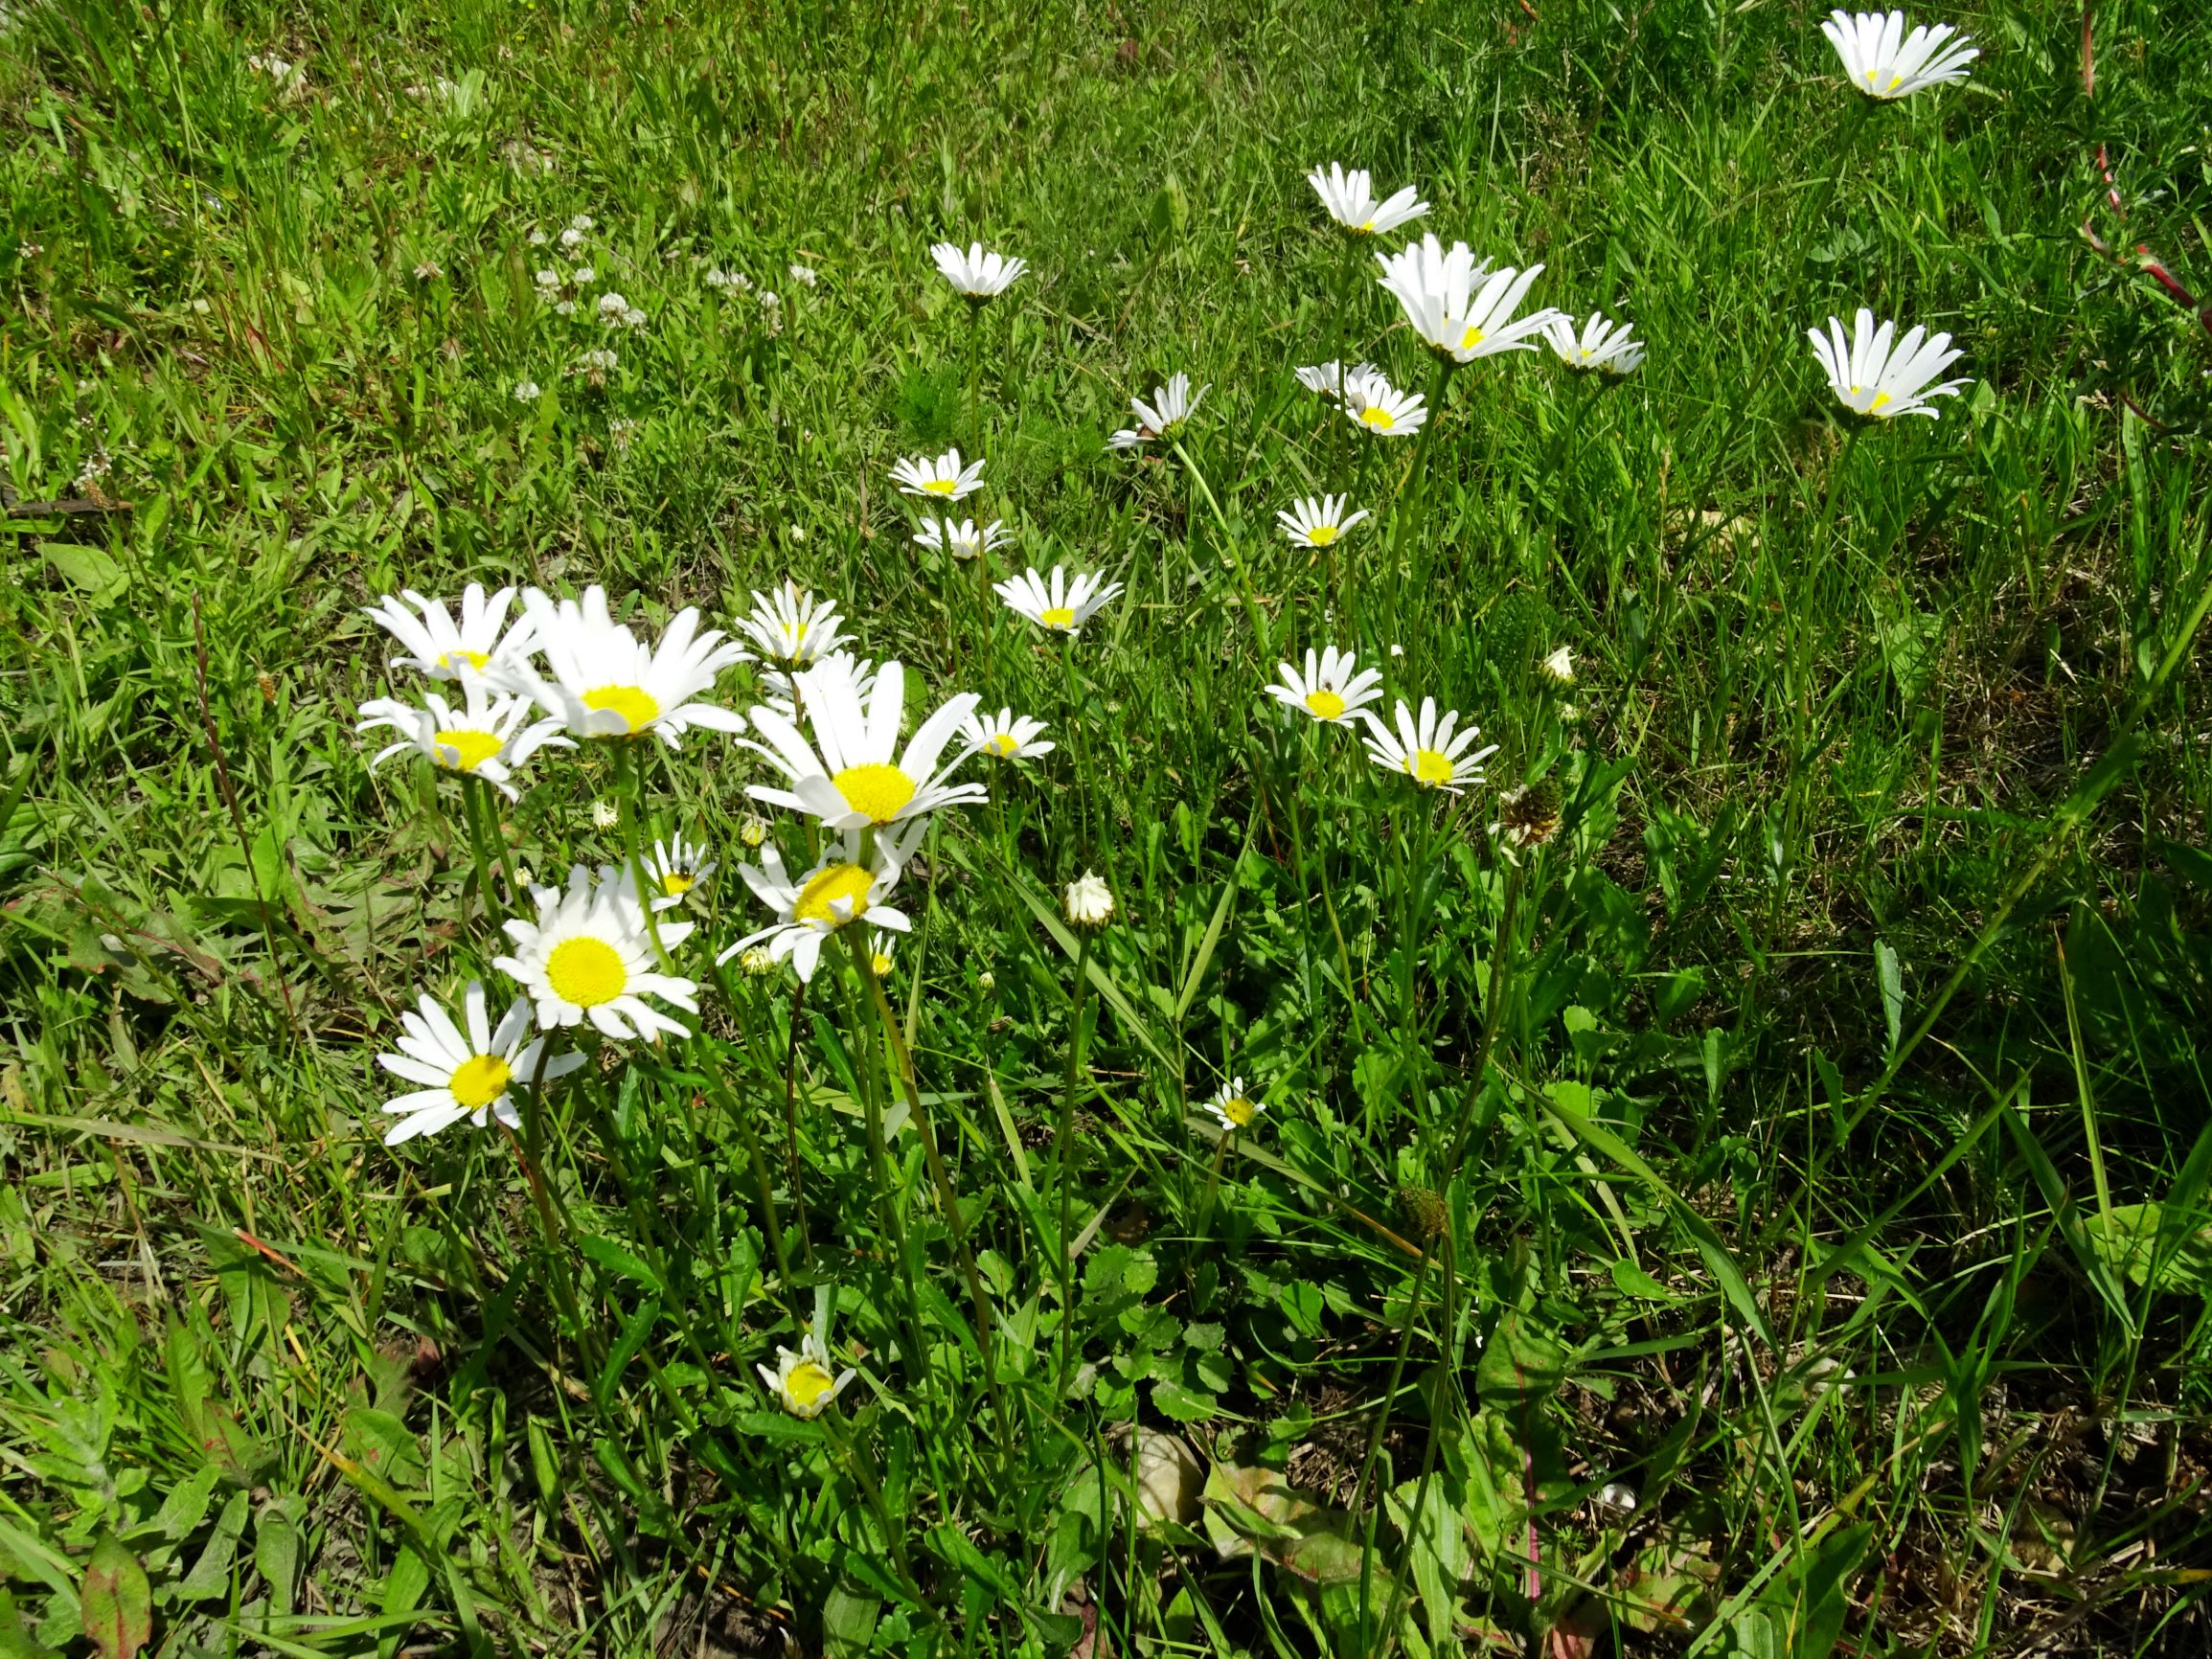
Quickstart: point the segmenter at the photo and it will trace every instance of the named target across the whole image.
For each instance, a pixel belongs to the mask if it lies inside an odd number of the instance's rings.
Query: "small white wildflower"
[[[561,284],[561,279],[558,270],[551,268],[540,268],[534,273],[534,280],[540,288],[559,288]]]
[[[615,829],[620,823],[619,809],[614,803],[603,800],[593,802],[591,812],[594,827],[602,831]]]
[[[586,233],[595,228],[595,220],[588,214],[578,214],[572,217],[568,228],[580,235]]]
[[[561,233],[559,239],[560,245],[565,249],[572,250],[582,245],[585,239],[581,231],[571,227]]]
[[[1089,928],[1103,927],[1111,918],[1114,911],[1114,898],[1103,878],[1086,870],[1083,875],[1069,885],[1064,896],[1064,915],[1072,925]]]
[[[818,273],[812,268],[802,263],[794,262],[787,266],[788,273],[792,280],[809,288],[815,286],[818,281]]]
[[[1539,668],[1544,677],[1556,685],[1566,686],[1574,683],[1575,675],[1571,648],[1562,644],[1541,660]]]
[[[565,317],[573,316],[577,310],[577,304],[574,300],[563,299],[555,304],[554,308],[557,314]]]
[[[627,300],[620,292],[610,289],[601,295],[597,303],[597,311],[603,320],[612,321],[619,318],[629,308]]]
[[[541,394],[541,388],[534,381],[526,378],[516,383],[513,394],[516,401],[524,403],[535,401]]]
[[[1595,1501],[1602,1507],[1631,1514],[1637,1508],[1639,1500],[1635,1489],[1625,1483],[1611,1482],[1604,1486],[1595,1495]]]
[[[549,239],[545,231],[541,228],[533,228],[527,239],[529,245],[536,247],[547,245]]]
[[[630,307],[623,313],[621,321],[624,326],[633,330],[645,328],[649,321],[648,315],[642,308]]]
[[[578,267],[572,274],[572,282],[579,286],[588,285],[594,282],[597,274],[595,268],[587,265]]]

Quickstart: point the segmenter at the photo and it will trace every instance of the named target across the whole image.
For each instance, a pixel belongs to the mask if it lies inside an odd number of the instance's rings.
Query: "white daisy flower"
[[[919,727],[901,756],[898,752],[899,730],[904,707],[904,668],[892,660],[879,669],[865,699],[852,675],[810,671],[793,676],[815,741],[810,743],[793,719],[766,705],[753,710],[754,725],[765,742],[741,739],[784,773],[790,786],[751,785],[747,792],[756,800],[799,810],[837,829],[889,826],[949,806],[982,802],[988,798],[984,785],[947,781],[968,755],[964,750],[940,769],[938,761],[980,700],[970,692],[951,696]]]
[[[1460,364],[1507,351],[1533,350],[1532,336],[1543,332],[1559,312],[1549,307],[1516,319],[1515,314],[1543,265],[1492,271],[1486,261],[1477,261],[1465,242],[1455,242],[1448,253],[1433,234],[1391,256],[1376,256],[1385,274],[1378,282],[1399,301],[1410,326],[1430,350]]]
[[[473,671],[463,678],[463,706],[456,710],[437,692],[424,693],[424,708],[388,697],[361,704],[356,733],[386,727],[402,735],[399,740],[379,751],[370,761],[371,771],[397,754],[411,751],[422,754],[441,769],[481,778],[500,790],[510,800],[519,799],[512,777],[541,747],[574,748],[559,718],[532,719],[535,709],[529,698],[496,693]]]
[[[656,839],[650,852],[640,858],[651,897],[651,908],[658,913],[680,907],[689,893],[714,872],[718,865],[707,857],[704,844],[688,842],[679,832],[665,841]]]
[[[1419,431],[1429,416],[1423,395],[1395,389],[1380,371],[1370,371],[1364,374],[1355,373],[1345,382],[1342,401],[1346,418],[1380,438],[1407,437]]]
[[[1481,761],[1497,751],[1494,743],[1471,754],[1467,752],[1481,734],[1473,724],[1454,733],[1459,714],[1448,710],[1439,723],[1434,698],[1424,697],[1418,721],[1402,698],[1396,705],[1396,733],[1371,713],[1364,714],[1370,730],[1365,743],[1373,762],[1385,769],[1404,774],[1423,786],[1460,794],[1468,784],[1482,782]]]
[[[1556,315],[1544,330],[1545,338],[1560,360],[1569,369],[1578,373],[1596,372],[1614,377],[1624,377],[1637,371],[1645,357],[1645,344],[1632,338],[1632,324],[1608,322],[1603,313],[1591,313],[1578,332],[1572,318],[1562,313]]]
[[[1123,583],[1106,581],[1104,573],[1081,573],[1068,584],[1064,566],[1055,565],[1048,584],[1033,566],[1023,574],[994,584],[993,589],[1010,608],[1049,631],[1072,635],[1078,633],[1090,617],[1123,591]]]
[[[439,1131],[465,1118],[480,1129],[494,1120],[511,1128],[520,1125],[519,1111],[509,1101],[510,1089],[564,1076],[583,1064],[585,1056],[574,1052],[549,1057],[538,1070],[546,1038],[531,1038],[529,999],[517,996],[494,1029],[489,1023],[486,995],[481,982],[470,981],[464,995],[464,1025],[458,1028],[434,996],[422,994],[416,1011],[402,1011],[399,1053],[378,1054],[377,1065],[420,1089],[386,1101],[383,1110],[400,1119],[382,1137],[387,1147]]]
[[[824,943],[841,928],[864,918],[873,928],[910,931],[909,918],[885,902],[927,821],[915,818],[903,830],[874,836],[874,847],[863,863],[860,830],[850,830],[829,847],[814,867],[795,881],[788,876],[778,848],[765,848],[761,866],[741,866],[741,874],[755,897],[773,912],[777,920],[729,945],[718,960],[723,963],[755,947],[764,947],[773,962],[789,958],[803,982],[810,982],[819,966]]]
[[[572,866],[565,891],[544,886],[531,887],[536,920],[510,919],[502,925],[514,943],[513,953],[495,958],[493,966],[520,984],[534,1001],[540,1027],[575,1027],[586,1019],[607,1037],[656,1039],[664,1032],[687,1037],[689,1029],[648,1004],[648,995],[696,1014],[696,983],[659,972],[649,919],[627,874],[603,866],[596,876],[580,864]],[[673,949],[694,931],[691,922],[663,922],[657,928],[661,949]]]
[[[1088,928],[1101,928],[1111,920],[1115,907],[1115,901],[1106,880],[1088,870],[1068,885],[1063,896],[1063,914],[1069,924]]]
[[[617,739],[657,735],[673,749],[693,725],[732,734],[745,730],[744,716],[732,710],[690,700],[711,689],[719,671],[745,654],[717,629],[698,632],[698,611],[688,606],[672,619],[657,647],[648,648],[626,625],[611,621],[604,587],[594,584],[578,601],[555,601],[534,589],[523,600],[552,676],[548,681],[521,663],[511,666],[502,676],[515,690],[526,692],[579,738]]]
[[[1039,757],[1055,750],[1055,742],[1037,740],[1047,728],[1046,722],[1031,716],[1015,716],[1010,708],[1002,708],[994,717],[972,715],[962,724],[962,734],[971,749],[995,759],[1020,761]]]
[[[1951,336],[1947,332],[1930,336],[1918,325],[1896,340],[1894,321],[1877,322],[1871,310],[1861,307],[1857,313],[1854,331],[1847,343],[1841,320],[1831,317],[1825,337],[1818,328],[1808,331],[1814,352],[1836,398],[1854,414],[1884,420],[1910,413],[1934,418],[1940,413],[1927,399],[1954,394],[1973,381],[1966,377],[1931,385],[1935,377],[1964,353],[1950,348]]]
[[[923,519],[913,540],[918,544],[932,551],[944,550],[955,558],[969,559],[997,548],[1013,538],[1013,533],[1007,530],[1002,521],[994,521],[979,533],[973,521],[965,520],[955,523],[949,520]]]
[[[506,619],[516,591],[509,586],[487,598],[483,585],[471,582],[463,592],[460,620],[456,623],[442,602],[428,599],[411,589],[403,593],[404,603],[389,595],[362,612],[407,648],[407,653],[391,659],[391,668],[410,668],[434,679],[456,679],[467,670],[485,670],[499,663],[519,660],[533,650],[535,625],[527,613],[507,630]]]
[[[956,502],[982,488],[981,477],[986,462],[980,458],[964,466],[960,450],[953,448],[935,458],[901,459],[891,468],[891,477],[902,494]]]
[[[1381,234],[1427,214],[1429,205],[1420,200],[1415,187],[1404,187],[1385,200],[1378,202],[1373,194],[1371,175],[1365,169],[1345,172],[1340,164],[1332,163],[1327,172],[1317,168],[1306,176],[1331,217],[1341,227],[1356,236]]]
[[[810,1330],[797,1352],[779,1346],[777,1367],[755,1366],[771,1395],[790,1414],[805,1420],[818,1418],[857,1375],[851,1367],[834,1375],[831,1369],[832,1361],[821,1338]]]
[[[1340,400],[1345,374],[1339,361],[1332,360],[1323,364],[1297,367],[1294,372],[1301,384],[1323,398],[1333,400]],[[1375,364],[1363,362],[1350,370],[1352,376],[1364,376],[1377,373]]]
[[[764,702],[787,720],[797,721],[801,693],[808,689],[795,683],[795,672],[808,675],[810,685],[836,675],[850,685],[855,695],[863,702],[868,701],[877,678],[874,660],[856,657],[852,651],[842,649],[824,656],[807,670],[791,671],[769,670],[762,675],[769,691]]]
[[[1967,79],[1969,65],[1980,53],[1950,25],[1916,27],[1906,35],[1904,11],[1854,14],[1838,9],[1820,27],[1839,57],[1848,80],[1860,93],[1881,101],[1896,101],[1928,86]]]
[[[974,302],[986,302],[1006,290],[1028,267],[1020,258],[1009,259],[995,252],[987,252],[980,242],[972,242],[965,253],[955,244],[943,242],[934,244],[929,251],[941,274],[961,294]]]
[[[894,956],[897,941],[893,935],[878,930],[871,930],[868,941],[870,969],[877,979],[887,979],[894,968]]]
[[[760,659],[774,665],[802,668],[837,649],[845,639],[835,600],[828,599],[816,602],[810,590],[801,591],[787,581],[771,596],[753,590],[754,610],[735,623],[736,629],[756,647]],[[740,659],[750,660],[750,652]]]
[[[1244,1079],[1238,1077],[1230,1079],[1212,1098],[1203,1102],[1203,1108],[1227,1131],[1232,1133],[1248,1128],[1259,1114],[1266,1110],[1265,1103],[1246,1095]]]
[[[1539,666],[1543,676],[1554,685],[1568,686],[1574,683],[1576,676],[1571,647],[1562,644],[1542,659]]]
[[[1278,522],[1292,545],[1318,549],[1330,546],[1347,531],[1371,514],[1364,509],[1344,516],[1349,495],[1324,495],[1318,498],[1301,498],[1294,503],[1293,510],[1277,511]]]
[[[1373,669],[1356,672],[1356,654],[1331,647],[1318,653],[1309,648],[1302,675],[1294,664],[1279,664],[1281,683],[1266,686],[1266,693],[1288,707],[1303,712],[1321,722],[1351,726],[1366,705],[1380,698],[1380,670]]]
[[[1152,404],[1132,396],[1129,404],[1138,420],[1137,428],[1117,431],[1107,440],[1111,447],[1128,449],[1157,438],[1171,438],[1197,409],[1211,385],[1200,386],[1195,395],[1191,391],[1188,374],[1178,371],[1163,385],[1154,387]]]

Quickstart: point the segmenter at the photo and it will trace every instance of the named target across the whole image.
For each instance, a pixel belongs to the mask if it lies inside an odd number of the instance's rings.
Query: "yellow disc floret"
[[[1453,761],[1441,751],[1424,748],[1416,750],[1407,762],[1407,770],[1419,783],[1430,786],[1440,786],[1449,784],[1455,775]]]
[[[510,1065],[501,1057],[487,1054],[473,1057],[455,1069],[448,1080],[448,1088],[457,1103],[472,1111],[483,1109],[496,1102],[505,1092],[513,1075]]]
[[[1380,406],[1371,405],[1358,411],[1358,419],[1365,424],[1380,431],[1388,431],[1394,429],[1397,423],[1396,417]]]
[[[1317,718],[1333,721],[1341,717],[1346,708],[1345,699],[1337,691],[1323,687],[1311,691],[1304,700],[1306,708]]]
[[[824,1367],[810,1359],[801,1362],[793,1367],[785,1382],[785,1390],[794,1404],[803,1410],[811,1410],[835,1389],[835,1379]]]
[[[608,685],[586,692],[583,697],[584,706],[594,711],[611,711],[624,718],[629,736],[645,730],[660,715],[660,705],[652,695],[640,687],[625,685]]]
[[[547,958],[546,977],[553,992],[566,1002],[585,1009],[607,1002],[625,993],[629,976],[621,953],[604,940],[582,934],[558,943]]]
[[[861,916],[867,908],[867,896],[874,882],[874,874],[863,866],[842,863],[827,866],[809,878],[794,903],[793,917],[795,920],[822,922],[834,927]],[[850,910],[841,916],[833,907],[841,900],[850,902]]]
[[[1230,1097],[1220,1103],[1220,1111],[1232,1126],[1240,1128],[1248,1126],[1257,1111],[1254,1103],[1243,1096]]]
[[[434,733],[434,741],[440,751],[438,763],[464,772],[473,772],[484,761],[497,755],[504,745],[497,734],[472,729],[445,729]],[[446,751],[451,751],[452,759],[447,759]]]
[[[1038,616],[1038,623],[1048,627],[1060,629],[1071,629],[1075,622],[1075,613],[1071,607],[1060,606],[1041,610]]]
[[[896,765],[875,762],[848,767],[835,774],[832,781],[852,809],[864,815],[876,825],[894,823],[917,793],[917,784]]]

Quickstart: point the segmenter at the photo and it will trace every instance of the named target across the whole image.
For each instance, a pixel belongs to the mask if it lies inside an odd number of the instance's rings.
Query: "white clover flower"
[[[1287,707],[1305,713],[1315,720],[1335,725],[1350,725],[1361,716],[1361,710],[1381,696],[1380,670],[1357,670],[1356,654],[1331,646],[1319,653],[1307,649],[1303,673],[1290,662],[1278,665],[1282,683],[1266,686],[1265,692]]]
[[[525,404],[533,402],[540,397],[541,389],[537,383],[526,378],[516,382],[513,395],[516,401]]]
[[[464,1024],[458,1027],[438,1001],[426,993],[420,997],[416,1011],[402,1011],[399,1053],[378,1054],[377,1065],[420,1088],[385,1102],[384,1111],[400,1119],[383,1134],[387,1147],[437,1132],[466,1118],[480,1129],[495,1121],[513,1129],[521,1120],[509,1099],[510,1090],[564,1076],[585,1063],[583,1054],[571,1052],[540,1059],[547,1039],[530,1037],[530,1006],[527,998],[517,996],[494,1029],[490,1026],[482,982],[470,981],[464,995]]]
[[[1015,716],[1010,708],[1002,708],[995,716],[970,715],[960,728],[971,751],[1001,760],[1025,761],[1052,752],[1057,745],[1050,741],[1037,740],[1047,728],[1045,721],[1028,716]]]
[[[356,733],[386,727],[401,734],[401,739],[378,752],[369,762],[372,771],[395,755],[411,750],[428,759],[441,769],[483,779],[511,800],[519,799],[513,776],[540,747],[573,747],[558,719],[530,720],[534,711],[529,699],[511,695],[493,696],[479,674],[467,672],[461,676],[465,703],[457,710],[436,692],[425,692],[422,708],[390,698],[370,700],[359,707]]]
[[[597,303],[596,308],[603,321],[612,322],[620,320],[629,307],[628,302],[620,292],[610,289],[602,294]]]
[[[521,985],[536,1004],[538,1022],[545,1030],[589,1022],[607,1037],[656,1040],[663,1032],[687,1036],[688,1028],[649,1005],[649,996],[696,1013],[695,982],[659,972],[647,915],[627,874],[603,866],[595,878],[582,864],[572,866],[565,892],[541,885],[531,888],[536,920],[511,919],[502,925],[515,945],[513,953],[495,958],[493,966]],[[694,923],[673,921],[657,926],[660,948],[671,951],[691,935]]]
[[[1277,511],[1278,523],[1292,545],[1319,549],[1331,546],[1346,532],[1371,515],[1366,510],[1356,511],[1347,517],[1343,513],[1349,500],[1347,495],[1325,495],[1318,498],[1308,497],[1294,501],[1293,510]]]
[[[509,586],[488,597],[481,583],[470,582],[464,590],[458,622],[442,602],[408,589],[398,600],[388,595],[361,612],[407,648],[407,653],[391,659],[390,667],[411,669],[433,679],[459,679],[467,670],[483,671],[524,659],[535,648],[535,623],[526,613],[509,629],[505,622],[516,591]]]
[[[552,268],[540,268],[534,273],[534,280],[538,288],[555,289],[562,285],[562,280],[559,271]]]
[[[572,251],[582,245],[585,239],[583,232],[572,225],[561,232],[559,239],[561,248]]]
[[[995,252],[987,252],[979,241],[971,244],[965,254],[955,243],[943,242],[932,245],[929,251],[941,274],[962,295],[978,304],[993,298],[1007,289],[1028,267],[1020,258],[1008,259]]]
[[[779,850],[772,845],[764,850],[762,866],[741,866],[741,875],[757,898],[774,913],[777,920],[731,944],[717,961],[725,962],[755,947],[764,948],[773,962],[789,958],[803,982],[811,982],[827,941],[840,929],[864,918],[872,927],[910,932],[909,918],[885,901],[927,823],[918,817],[899,830],[875,835],[873,849],[863,853],[860,830],[850,830],[827,847],[819,862],[796,881],[787,875]]]
[[[643,309],[632,307],[625,310],[620,319],[623,326],[635,330],[647,327],[650,320],[648,315]]]
[[[1926,87],[1967,79],[1969,65],[1980,52],[1950,25],[1917,27],[1906,36],[1904,11],[1852,14],[1838,8],[1820,27],[1838,56],[1848,80],[1862,94],[1882,102],[1901,100]]]
[[[1632,338],[1632,325],[1625,322],[1611,323],[1601,313],[1592,313],[1577,333],[1573,319],[1562,313],[1554,317],[1544,330],[1544,337],[1562,363],[1575,373],[1599,373],[1617,379],[1632,374],[1641,366],[1645,355],[1645,344]]]
[[[1332,163],[1326,172],[1317,167],[1306,176],[1332,219],[1355,237],[1384,233],[1428,213],[1428,205],[1419,199],[1415,187],[1406,186],[1380,203],[1374,198],[1370,173],[1362,169],[1346,173],[1339,163]]]
[[[993,584],[993,589],[1010,608],[1051,632],[1075,635],[1097,611],[1124,591],[1121,582],[1107,582],[1103,573],[1080,573],[1069,585],[1064,566],[1055,565],[1048,583],[1034,567],[1020,575]]]
[[[596,221],[589,214],[579,213],[572,217],[568,228],[582,235],[596,228]]]
[[[578,600],[556,601],[534,589],[524,596],[526,615],[534,622],[536,645],[546,657],[551,678],[539,676],[528,664],[506,664],[498,674],[510,688],[527,693],[581,739],[625,739],[652,734],[676,748],[683,734],[694,726],[728,733],[744,731],[744,716],[732,710],[691,700],[710,690],[720,670],[744,657],[742,648],[714,628],[700,633],[696,608],[686,607],[671,620],[657,647],[645,646],[627,625],[612,622],[604,587],[593,585]]]
[[[982,488],[981,478],[986,463],[981,457],[964,466],[961,452],[955,447],[935,458],[924,457],[899,460],[891,469],[891,476],[901,494],[956,502]]]
[[[541,228],[534,227],[530,232],[527,239],[529,245],[536,247],[547,245],[549,239],[546,232]]]
[[[752,785],[747,790],[752,799],[802,811],[835,829],[879,828],[910,820],[945,807],[979,803],[988,798],[984,785],[948,781],[968,755],[964,750],[941,768],[938,761],[980,699],[971,692],[953,695],[923,722],[901,755],[897,744],[904,699],[904,666],[892,660],[881,665],[865,697],[853,673],[808,670],[791,676],[815,741],[810,743],[794,719],[769,705],[755,708],[752,722],[764,740],[740,739],[783,773],[789,786]]]
[[[1115,907],[1113,897],[1105,880],[1087,869],[1082,875],[1068,885],[1063,896],[1063,915],[1071,925],[1087,928],[1102,928],[1111,920]]]
[[[965,520],[955,523],[949,520],[923,519],[912,540],[930,551],[944,551],[956,559],[969,559],[995,549],[1012,539],[1013,534],[1005,529],[1003,521],[994,521],[979,532],[972,520]]]
[[[1831,317],[1826,336],[1817,329],[1809,330],[1810,341],[1836,396],[1852,414],[1886,420],[1910,413],[1935,419],[1939,412],[1927,399],[1953,395],[1973,381],[1967,377],[1931,385],[1931,381],[1964,353],[1951,348],[1949,332],[1930,335],[1919,325],[1895,340],[1896,323],[1884,320],[1878,325],[1871,310],[1861,307],[1857,313],[1854,331],[1847,342],[1840,320]]]

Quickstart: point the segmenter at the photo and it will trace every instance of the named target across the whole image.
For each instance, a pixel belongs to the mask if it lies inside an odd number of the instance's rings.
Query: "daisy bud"
[[[741,844],[749,850],[758,850],[765,841],[769,827],[767,821],[758,816],[748,816],[741,825],[739,833]]]
[[[994,991],[996,984],[995,976],[990,970],[985,970],[978,975],[977,984],[979,989],[987,993]]]
[[[1564,686],[1574,684],[1575,674],[1570,646],[1562,645],[1542,659],[1539,668],[1544,677],[1556,685]]]
[[[1064,898],[1064,914],[1069,923],[1078,927],[1092,928],[1103,927],[1112,917],[1114,910],[1113,897],[1103,879],[1087,870],[1083,875],[1067,887]]]
[[[603,800],[594,802],[592,807],[592,821],[595,828],[604,831],[616,828],[620,821],[619,808],[612,803]]]

